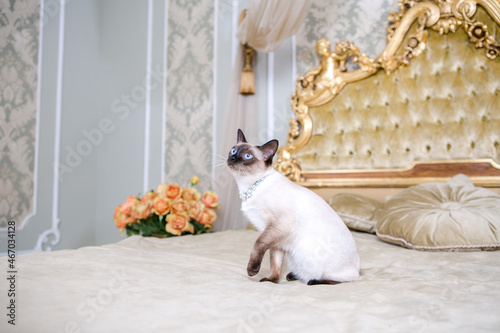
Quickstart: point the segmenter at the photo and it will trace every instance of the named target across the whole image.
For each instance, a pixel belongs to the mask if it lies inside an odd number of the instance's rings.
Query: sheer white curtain
[[[301,25],[313,0],[249,0],[246,16],[241,23],[236,35],[242,44],[247,44],[259,52],[269,53],[275,51],[288,38],[294,35]],[[218,156],[227,156],[229,150],[236,142],[237,129],[241,127],[250,143],[261,144],[252,139],[257,138],[258,128],[258,95],[240,95],[239,90],[241,73],[244,63],[244,53],[239,46],[234,65],[224,113],[222,116],[224,127],[218,130],[220,141],[217,153]],[[214,230],[243,229],[247,223],[240,210],[241,204],[237,187],[233,179],[228,175],[229,171],[222,171],[222,168],[218,168],[213,181],[215,190],[218,193],[221,207],[217,221],[214,226]],[[255,73],[256,78],[260,73]]]

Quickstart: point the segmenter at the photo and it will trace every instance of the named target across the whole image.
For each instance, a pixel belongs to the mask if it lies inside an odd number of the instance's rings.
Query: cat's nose
[[[228,161],[232,162],[236,161],[236,156],[232,155],[230,157],[229,155]]]

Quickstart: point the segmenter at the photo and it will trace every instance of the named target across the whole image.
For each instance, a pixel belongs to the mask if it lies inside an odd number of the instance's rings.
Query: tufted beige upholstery
[[[426,48],[422,54],[412,60],[409,66],[403,67],[388,75],[382,70],[363,80],[346,86],[333,100],[323,106],[309,109],[312,120],[312,136],[308,143],[292,156],[301,162],[301,170],[378,169],[409,168],[414,161],[423,161],[490,158],[500,164],[500,56],[493,60],[486,57],[484,49],[476,49],[463,29],[459,28],[456,33],[442,35],[430,29]],[[489,32],[496,40],[500,40],[500,27],[478,6],[476,17],[489,26]]]

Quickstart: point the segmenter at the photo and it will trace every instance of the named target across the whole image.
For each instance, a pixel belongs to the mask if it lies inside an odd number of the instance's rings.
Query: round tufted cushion
[[[421,250],[471,250],[475,249],[490,250],[500,249],[500,196],[484,188],[475,187],[466,175],[458,175],[444,183],[428,183],[410,187],[399,193],[386,202],[378,215],[378,221],[376,227],[376,234],[382,240],[409,248]]]
[[[344,222],[350,229],[372,233],[375,233],[376,219],[374,219],[374,214],[383,204],[377,201],[360,195],[345,193],[340,193],[332,197],[329,202],[330,206],[334,209]]]

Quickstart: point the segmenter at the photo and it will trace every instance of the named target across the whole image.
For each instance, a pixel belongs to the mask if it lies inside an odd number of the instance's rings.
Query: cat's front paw
[[[249,262],[248,266],[247,267],[247,271],[248,275],[252,277],[258,273],[260,269],[260,263],[255,263]]]

